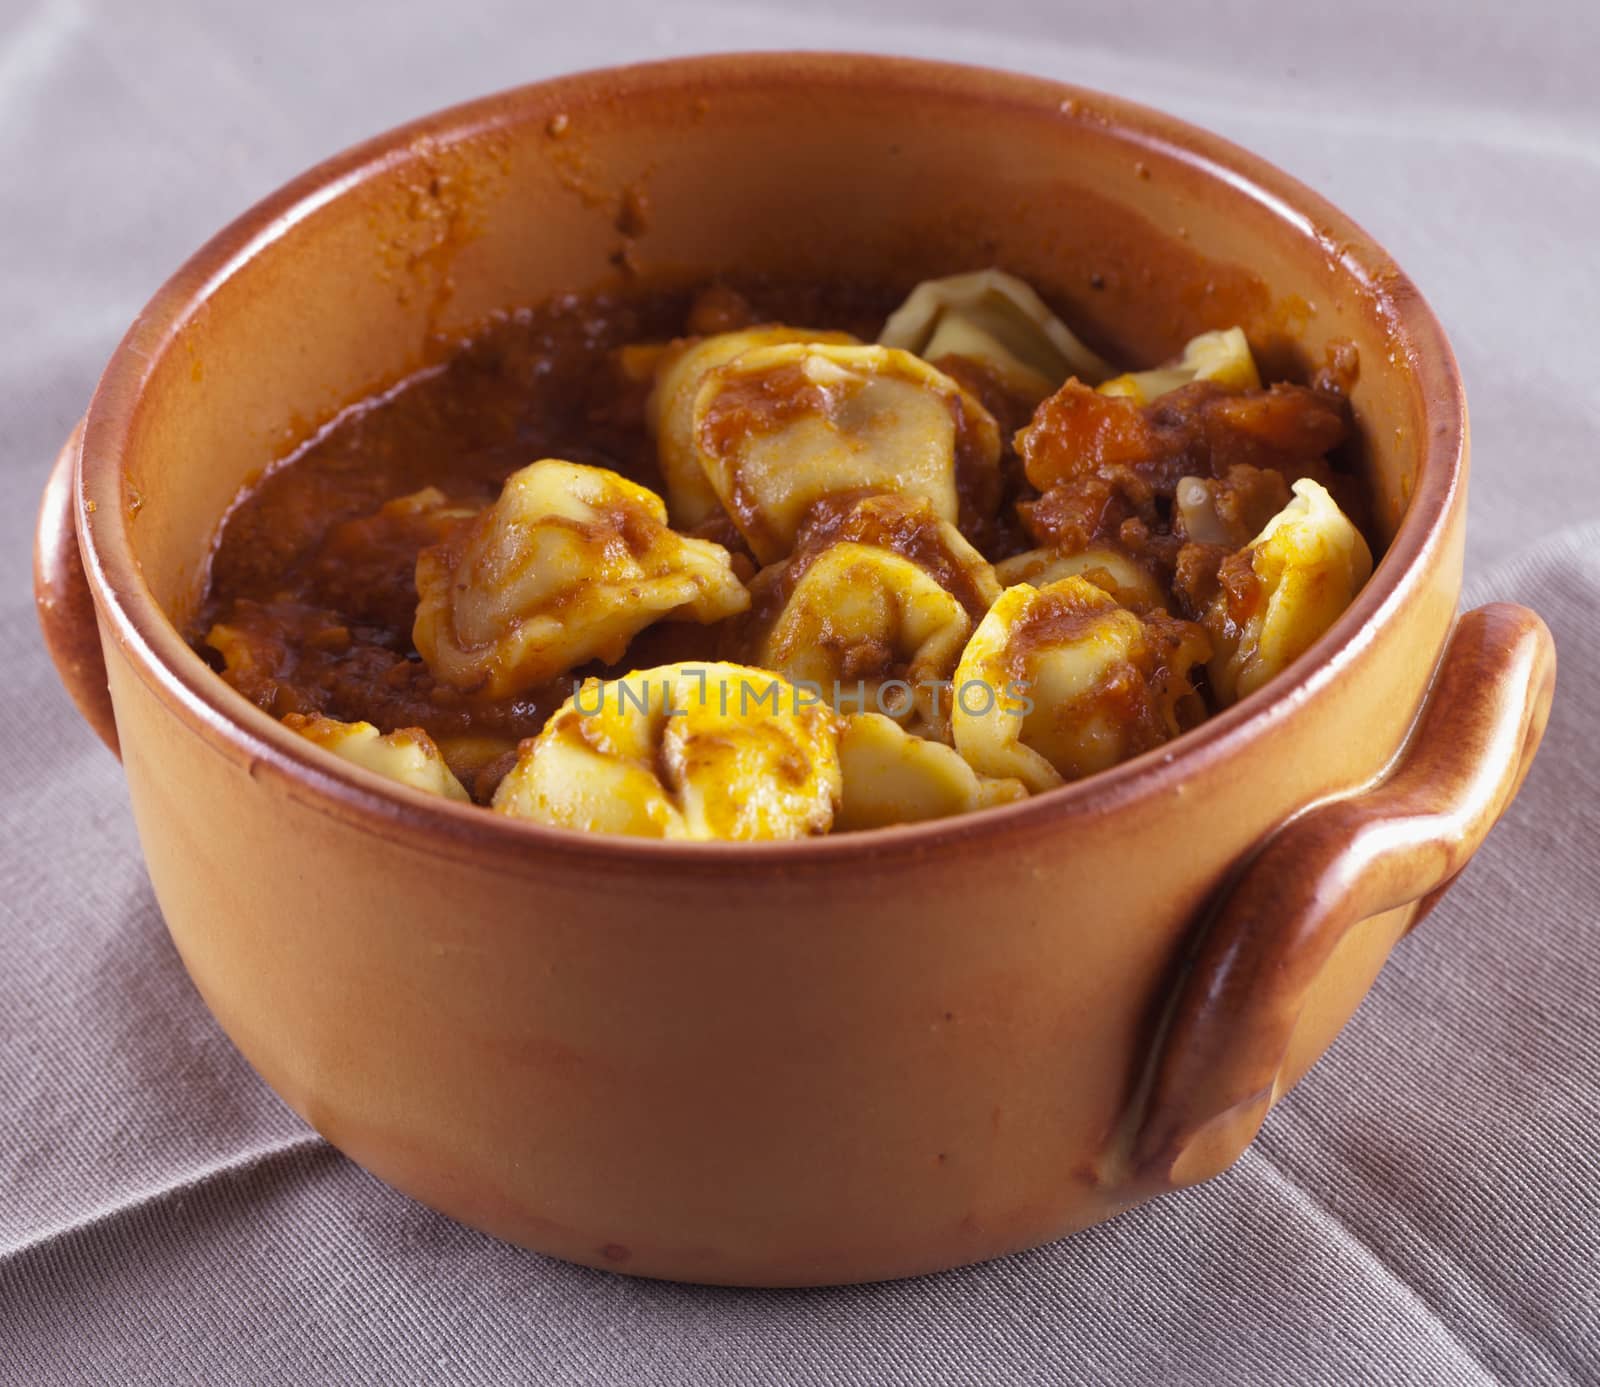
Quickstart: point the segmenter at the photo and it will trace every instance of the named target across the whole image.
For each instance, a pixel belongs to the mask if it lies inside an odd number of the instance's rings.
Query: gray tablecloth
[[[87,0],[0,0],[0,514],[7,727],[0,790],[0,1383],[612,1382],[1114,1383],[1600,1381],[1600,933],[1600,780],[1599,527],[1600,29],[1591,0],[1559,7],[1364,0],[1301,9],[1272,0],[1062,9],[1043,0],[535,5],[525,3],[177,5]],[[1469,383],[1475,426],[1469,597],[1525,600],[1551,621],[1562,653],[1561,689],[1543,755],[1518,803],[1441,909],[1397,953],[1362,1012],[1232,1173],[1038,1253],[916,1282],[807,1293],[733,1292],[631,1281],[515,1251],[419,1208],[333,1153],[263,1087],[207,1016],[166,938],[142,868],[119,772],[62,697],[36,637],[26,574],[33,508],[47,465],[125,324],[180,258],[245,205],[320,156],[419,111],[576,66],[713,48],[849,46],[954,57],[1052,74],[1162,105],[1255,147],[1323,190],[1377,234],[1418,278],[1453,334]]]

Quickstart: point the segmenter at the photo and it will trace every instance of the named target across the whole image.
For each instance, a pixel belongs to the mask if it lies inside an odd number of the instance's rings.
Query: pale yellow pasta
[[[1199,333],[1157,368],[1127,372],[1096,355],[1025,282],[994,268],[920,282],[868,343],[847,332],[754,320],[781,302],[811,304],[797,314],[860,323],[868,288],[826,283],[746,294],[721,283],[634,302],[562,300],[488,336],[411,405],[348,437],[313,441],[302,466],[261,494],[245,493],[218,542],[218,576],[188,637],[253,706],[364,713],[373,723],[288,713],[285,726],[350,763],[416,789],[558,828],[677,841],[776,841],[936,819],[1026,798],[1143,756],[1266,684],[1338,621],[1374,567],[1367,543],[1316,476],[1347,497],[1338,452],[1351,438],[1355,347],[1339,342],[1310,386],[1262,381],[1242,326]],[[509,475],[493,504],[482,505],[487,434],[453,428],[466,411],[571,442],[572,451],[660,481],[660,493],[608,468],[546,456]],[[435,482],[377,505],[392,489]]]
[[[1081,342],[1027,283],[1002,271],[989,269],[922,282],[887,320],[879,336],[880,344],[910,351],[931,362],[953,355],[977,361],[995,374],[1011,391],[1035,404],[1073,375],[1092,384],[1111,376],[1113,368]]]
[[[1101,393],[1129,397],[1142,405],[1196,380],[1212,381],[1230,389],[1260,389],[1261,381],[1243,329],[1234,327],[1201,334],[1191,339],[1177,359],[1167,365],[1150,370],[1119,375],[1099,386]]]
[[[508,477],[498,501],[450,537],[420,554],[415,574],[419,598],[413,640],[435,678],[459,690],[500,698],[525,691],[590,660],[616,661],[636,633],[660,618],[713,623],[746,609],[750,600],[724,549],[714,543],[680,536],[667,528],[665,506],[656,494],[607,470],[547,458]]]
[[[746,639],[746,652],[753,662],[818,687],[838,706],[892,714],[923,735],[948,736],[949,680],[975,622],[1001,592],[992,568],[953,525],[939,519],[925,503],[892,494],[858,500],[840,520],[838,537],[817,550],[804,549],[784,564],[768,569],[755,585],[759,601],[770,593],[787,594],[771,622],[757,623]]]
[[[468,794],[451,770],[431,736],[420,728],[405,728],[383,735],[371,722],[345,722],[319,715],[288,714],[283,721],[292,731],[344,760],[396,782],[457,801],[469,802]]]
[[[833,714],[819,701],[771,672],[727,663],[666,665],[607,681],[589,679],[522,748],[517,763],[501,783],[493,803],[499,813],[568,828],[652,838],[691,840],[778,840],[823,834],[831,827],[842,794]]]
[[[672,524],[684,529],[696,526],[721,513],[721,504],[703,468],[694,434],[694,401],[707,373],[758,347],[807,342],[844,345],[858,341],[847,333],[768,324],[676,343],[649,359],[655,378],[645,417],[655,438]],[[634,358],[624,358],[624,370],[635,358],[641,371],[644,360],[636,350]]]
[[[877,712],[842,717],[838,742],[843,781],[842,802],[834,824],[835,830],[859,830],[950,816],[1026,797],[1027,790],[1020,780],[982,777],[951,747],[907,733],[897,722]]]
[[[1187,674],[1210,650],[1202,628],[1157,611],[1142,617],[1122,608],[1105,592],[1082,577],[1067,577],[1037,590],[1025,583],[1006,589],[980,624],[957,667],[952,722],[955,747],[980,775],[1017,778],[1036,792],[1110,767],[1177,734],[1203,715]]]
[[[1244,620],[1237,620],[1229,592],[1220,593],[1205,618],[1216,649],[1208,668],[1216,701],[1225,706],[1252,693],[1304,652],[1343,613],[1372,572],[1372,558],[1365,540],[1324,487],[1308,478],[1293,483],[1294,499],[1268,523],[1249,547],[1249,565],[1256,589]]]
[[[995,475],[1001,445],[996,423],[979,402],[953,380],[909,353],[876,346],[832,346],[813,342],[783,344],[748,351],[706,375],[694,401],[694,434],[704,470],[721,504],[760,562],[773,563],[790,552],[805,514],[819,499],[858,490],[890,491],[927,499],[941,519],[954,523],[959,516],[958,467]]]
[[[923,706],[933,709],[932,687],[949,678],[974,623],[958,600],[915,564],[894,553],[857,543],[840,543],[821,555],[807,570],[781,616],[758,649],[758,664],[783,671],[791,679],[814,684],[831,694],[837,686],[859,687],[862,705],[928,720],[917,710],[918,689],[925,690]],[[856,652],[874,650],[870,670],[856,671],[851,660]]]
[[[1070,576],[1081,576],[1107,592],[1120,604],[1135,609],[1165,607],[1167,599],[1161,585],[1149,571],[1127,554],[1109,545],[1095,545],[1071,554],[1051,549],[1034,549],[995,564],[995,574],[1004,587],[1026,582],[1037,588]]]

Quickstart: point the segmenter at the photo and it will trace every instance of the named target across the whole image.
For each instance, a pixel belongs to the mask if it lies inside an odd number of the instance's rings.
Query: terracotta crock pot
[[[1546,723],[1555,667],[1549,632],[1532,612],[1498,604],[1457,616],[1468,451],[1462,386],[1445,335],[1409,280],[1348,218],[1261,160],[1171,118],[1087,91],[991,71],[869,56],[714,56],[579,75],[526,87],[425,119],[333,159],[263,202],[201,250],[156,296],[119,347],[45,494],[36,559],[40,618],[70,692],[123,761],[150,876],[177,949],[216,1018],[264,1078],[336,1147],[414,1197],[499,1236],[574,1261],[652,1277],[770,1285],[848,1282],[923,1273],[1041,1243],[1224,1169],[1349,1017],[1391,949],[1465,863],[1516,791]],[[219,522],[240,487],[342,407],[412,372],[493,313],[564,291],[728,270],[913,280],[995,263],[1039,285],[1096,345],[1139,365],[1161,359],[1198,330],[1241,322],[1269,373],[1306,373],[1338,338],[1360,351],[1353,402],[1382,561],[1351,609],[1289,673],[1173,744],[1083,782],[964,818],[797,843],[692,846],[568,834],[425,797],[328,757],[228,689],[182,640]]]

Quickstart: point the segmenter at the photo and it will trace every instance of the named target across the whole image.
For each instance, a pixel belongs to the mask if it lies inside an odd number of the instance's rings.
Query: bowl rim
[[[1146,106],[1051,79],[949,62],[855,53],[805,51],[711,54],[582,71],[508,89],[423,116],[331,156],[256,203],[198,249],[155,294],[118,345],[91,399],[80,452],[74,511],[79,544],[102,624],[137,674],[169,710],[211,745],[325,813],[432,853],[525,867],[538,859],[685,875],[830,867],[848,861],[926,856],[978,840],[1057,831],[1062,821],[1109,811],[1135,799],[1171,792],[1198,770],[1264,736],[1342,675],[1419,589],[1437,556],[1467,477],[1467,417],[1460,372],[1442,327],[1415,286],[1368,233],[1301,182],[1230,141]],[[213,292],[259,253],[323,206],[409,157],[418,141],[462,142],[551,113],[650,89],[863,84],[915,87],[929,96],[1020,105],[1093,126],[1216,180],[1321,246],[1380,316],[1414,382],[1426,431],[1414,487],[1392,541],[1354,602],[1308,651],[1263,687],[1169,743],[1094,775],[1019,801],[941,819],[782,842],[679,842],[580,832],[519,820],[399,785],[321,751],[231,689],[189,646],[147,587],[131,547],[121,486],[123,446],[155,364]]]

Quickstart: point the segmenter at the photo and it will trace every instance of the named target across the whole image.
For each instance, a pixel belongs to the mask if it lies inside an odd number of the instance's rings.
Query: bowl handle
[[[1308,809],[1268,839],[1220,900],[1179,974],[1157,1038],[1128,1152],[1135,1173],[1164,1187],[1194,1183],[1225,1170],[1253,1138],[1274,1098],[1288,1046],[1310,988],[1341,939],[1357,923],[1381,912],[1420,902],[1414,925],[1464,866],[1521,786],[1548,719],[1557,662],[1552,637],[1540,617],[1520,606],[1492,603],[1460,617],[1410,739],[1391,773],[1373,788]]]
[[[42,498],[34,545],[34,588],[37,612],[45,643],[61,679],[78,710],[115,755],[120,752],[93,600],[81,558],[74,522],[76,469],[85,427],[81,420],[57,456]]]

